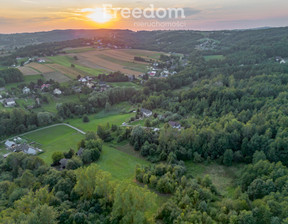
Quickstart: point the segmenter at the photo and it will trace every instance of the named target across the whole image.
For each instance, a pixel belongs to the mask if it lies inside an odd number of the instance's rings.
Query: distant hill
[[[272,41],[286,40],[288,35],[288,28],[265,28],[261,29],[238,30],[224,31],[186,31],[182,30],[178,31],[143,31],[135,32],[128,30],[113,30],[109,29],[87,30],[56,30],[45,32],[30,33],[10,34],[0,34],[0,48],[12,49],[26,46],[44,43],[57,42],[82,38],[97,38],[109,38],[120,39],[132,47],[154,50],[162,50],[168,52],[173,51],[181,53],[188,53],[192,50],[198,47],[201,50],[223,50],[242,43],[251,43]]]
[[[133,31],[125,30],[106,30],[56,30],[45,32],[28,33],[10,34],[0,34],[0,48],[11,49],[11,48],[28,46],[29,45],[34,45],[44,43],[57,42],[76,39],[83,38],[90,38],[113,37],[117,34],[118,38],[123,38],[130,35]]]
[[[105,39],[106,43],[120,44],[120,46],[128,46],[132,48],[177,53],[190,54],[196,51],[201,53],[204,56],[218,55],[227,57],[226,62],[235,64],[236,62],[240,65],[247,64],[257,64],[277,57],[288,58],[288,27],[282,28],[253,29],[245,30],[202,31],[187,31],[183,30],[175,31],[141,31],[135,32],[128,30],[111,30],[107,29],[91,30],[56,30],[47,32],[0,35],[0,51],[3,47],[14,50],[7,64],[11,65],[10,61],[15,59],[17,55],[30,55],[33,51],[37,57],[39,52],[34,45],[41,44],[45,44],[45,46],[40,47],[42,54],[49,55],[49,50],[57,53],[70,44],[64,43],[71,40],[96,39],[94,40]],[[15,47],[22,47],[32,45],[33,47],[28,47],[15,51]],[[50,42],[58,42],[53,44]]]

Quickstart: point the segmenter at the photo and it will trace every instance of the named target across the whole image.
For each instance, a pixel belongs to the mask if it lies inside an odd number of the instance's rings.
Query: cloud
[[[11,24],[16,21],[15,19],[4,17],[0,17],[0,23],[1,25],[6,24]]]
[[[21,0],[22,2],[32,4],[39,4],[39,2],[30,0]]]
[[[186,7],[185,9],[184,7],[185,16],[187,17],[198,14],[202,11],[200,10],[199,10],[191,8]]]

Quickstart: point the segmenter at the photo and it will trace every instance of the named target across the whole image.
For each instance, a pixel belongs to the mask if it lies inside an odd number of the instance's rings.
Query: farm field
[[[53,71],[55,72],[44,73],[43,75],[46,80],[50,80],[51,79],[59,83],[62,83],[70,81],[71,79],[65,75],[59,72],[57,72]]]
[[[89,75],[89,74],[80,70],[80,69],[68,67],[58,64],[52,64],[48,66],[68,76],[72,79],[76,79],[78,75],[85,76]]]
[[[44,64],[39,64],[34,62],[32,63],[31,63],[24,67],[26,67],[31,68],[44,74],[45,73],[55,72],[55,70]]]
[[[70,54],[69,55],[71,58],[75,56],[78,58],[77,63],[83,66],[88,67],[95,69],[104,69],[108,71],[120,71],[126,74],[131,75],[139,75],[145,73],[147,70],[146,66],[150,64],[149,63],[134,61],[134,56],[142,57],[148,59],[152,59],[156,60],[160,58],[161,52],[156,52],[143,50],[125,49],[94,49],[94,50],[90,48],[86,50],[82,48],[83,49],[79,49],[69,50]]]
[[[71,69],[71,64],[74,64],[75,66],[74,70],[78,71],[81,76],[85,76],[90,75],[96,76],[100,74],[107,73],[107,71],[98,67],[94,68],[88,67],[84,65],[84,66],[79,63],[79,60],[75,60],[72,56],[58,55],[60,56],[47,57],[48,61],[49,61],[55,65],[56,64],[61,65],[67,68]],[[51,66],[51,64],[47,64],[50,66]]]
[[[40,72],[32,68],[25,66],[17,68],[22,72],[24,76],[27,76],[40,74]]]
[[[214,163],[208,164],[206,165],[203,163],[200,164],[189,161],[190,162],[186,162],[187,174],[191,174],[194,178],[202,177],[202,179],[205,175],[209,175],[213,183],[221,194],[227,197],[233,197],[233,194],[236,187],[236,182],[235,182],[240,172],[243,167],[243,165],[239,164],[228,167]]]
[[[33,141],[40,144],[40,148],[44,150],[44,152],[43,153],[38,156],[43,159],[46,163],[51,164],[52,162],[52,154],[55,152],[64,152],[69,151],[70,147],[76,150],[77,144],[78,142],[82,140],[84,136],[71,128],[64,126],[55,126],[57,127],[53,127],[42,130],[37,131],[29,134],[23,135],[23,139],[24,138],[30,141]]]

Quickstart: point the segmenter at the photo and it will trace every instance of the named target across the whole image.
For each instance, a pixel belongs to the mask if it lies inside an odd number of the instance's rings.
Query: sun
[[[92,11],[94,12],[88,15],[87,14],[87,18],[88,18],[97,23],[102,23],[100,24],[106,23],[112,20],[113,16],[108,12],[102,8],[97,8]]]

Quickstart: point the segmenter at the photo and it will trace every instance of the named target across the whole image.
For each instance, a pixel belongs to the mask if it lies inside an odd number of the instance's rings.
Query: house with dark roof
[[[84,148],[80,148],[76,154],[78,155],[76,156],[81,156],[83,154],[84,150]]]
[[[169,121],[169,125],[173,128],[177,129],[181,129],[181,124],[177,122],[171,121]]]
[[[60,163],[60,167],[61,169],[65,169],[67,165],[68,159],[64,158],[60,160],[59,163]]]
[[[30,155],[36,155],[37,153],[36,149],[33,148],[27,144],[20,144],[16,146],[13,149],[14,152],[23,152]]]

